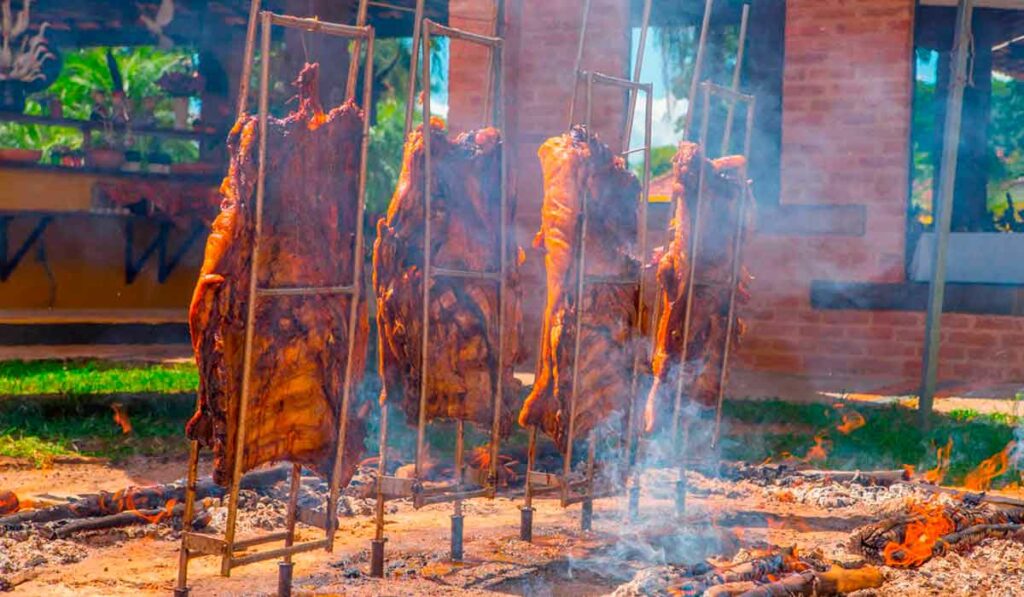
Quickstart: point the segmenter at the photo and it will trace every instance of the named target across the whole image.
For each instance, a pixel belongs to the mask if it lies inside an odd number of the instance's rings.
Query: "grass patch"
[[[187,451],[187,442],[184,436],[184,424],[192,413],[193,406],[189,400],[145,400],[134,401],[124,409],[132,424],[132,432],[126,435],[113,419],[113,410],[104,406],[70,399],[66,401],[8,401],[0,411],[0,456],[31,460],[36,466],[46,466],[56,457],[73,454],[111,458],[115,460],[134,455],[180,455]]]
[[[193,363],[174,364],[122,363],[90,360],[86,361],[14,361],[0,362],[0,395],[66,394],[64,395],[123,393],[179,393],[196,391],[199,381],[196,367]]]
[[[1020,418],[1002,414],[981,414],[968,410],[932,414],[928,433],[919,428],[917,411],[897,405],[875,405],[849,404],[842,410],[827,404],[797,404],[775,400],[764,401],[727,401],[724,406],[725,436],[722,443],[725,458],[732,460],[760,461],[787,451],[798,457],[803,456],[814,443],[814,436],[821,433],[831,444],[827,460],[815,464],[824,468],[847,469],[897,469],[906,464],[913,465],[919,472],[936,466],[935,446],[954,441],[947,482],[959,482],[983,460],[1002,450],[1014,437],[1015,429],[1024,422]],[[750,424],[788,424],[805,427],[814,431],[758,435],[745,430],[742,435],[729,436],[728,425],[732,421]],[[865,425],[845,435],[837,429],[843,413],[853,409],[864,417]],[[1012,469],[1000,479],[1003,483],[1017,480],[1017,473]]]

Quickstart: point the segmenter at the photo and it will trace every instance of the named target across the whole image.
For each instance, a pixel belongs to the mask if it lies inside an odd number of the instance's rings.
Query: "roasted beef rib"
[[[638,278],[639,262],[635,255],[640,185],[623,161],[580,125],[565,134],[547,140],[539,150],[544,182],[541,227],[534,244],[544,250],[547,291],[535,383],[518,417],[522,426],[538,425],[565,452],[569,422],[576,319],[582,306],[583,313],[574,430],[574,438],[584,438],[597,425],[626,413],[630,404],[631,384],[638,285],[612,282]],[[580,242],[582,200],[589,193],[585,267],[588,282],[582,298],[577,296],[577,254]]]
[[[671,417],[682,349],[687,287],[693,260],[689,254],[692,230],[691,217],[695,209],[700,181],[700,168],[704,168],[705,190],[694,283],[693,313],[690,324],[690,339],[687,351],[687,377],[684,381],[684,396],[703,406],[715,405],[718,391],[727,324],[733,250],[740,203],[744,196],[744,161],[742,157],[732,156],[710,161],[705,159],[697,144],[683,141],[673,159],[673,198],[676,211],[672,217],[673,234],[669,245],[658,261],[656,277],[660,304],[652,356],[653,383],[648,396],[644,419],[646,431],[651,432]],[[742,269],[736,301],[742,305],[747,299],[747,272]],[[737,320],[733,328],[733,341],[737,342],[743,331],[743,323]]]
[[[352,284],[357,217],[358,185],[363,114],[351,101],[325,114],[318,99],[317,65],[307,65],[296,82],[299,95],[299,109],[284,119],[268,119],[266,187],[257,281],[260,287],[325,287]],[[360,305],[356,329],[349,329],[350,297],[339,293],[310,296],[266,296],[259,299],[255,311],[250,397],[245,420],[243,472],[270,461],[285,460],[305,465],[327,478],[334,460],[350,334],[356,334],[352,385],[356,384],[365,367],[368,332],[365,304]],[[187,425],[187,436],[214,450],[216,482],[229,482],[234,462],[242,381],[245,329],[254,234],[259,135],[258,118],[246,114],[234,126],[228,140],[231,158],[229,171],[221,186],[222,204],[207,243],[205,257],[190,308],[190,328],[200,379],[197,412]],[[364,424],[359,417],[349,416],[342,486],[348,483],[363,450]],[[352,399],[352,413],[359,407]]]
[[[510,233],[508,244],[504,339],[498,336],[499,291],[497,281],[437,275],[431,283],[429,355],[427,377],[426,419],[461,419],[490,430],[493,422],[493,400],[499,381],[504,384],[500,424],[502,435],[511,431],[513,409],[521,398],[521,385],[513,376],[513,366],[522,359],[519,273],[520,256]],[[424,215],[424,126],[411,132],[405,144],[401,176],[385,217],[378,222],[378,234],[373,253],[373,284],[377,300],[380,355],[379,367],[383,383],[381,402],[400,406],[412,426],[418,423],[421,369]],[[431,122],[431,181],[432,266],[438,268],[480,272],[500,271],[500,192],[502,143],[497,129],[487,128],[449,138],[440,119]],[[504,350],[504,371],[497,372],[498,350]],[[507,222],[514,218],[514,203],[510,197]]]

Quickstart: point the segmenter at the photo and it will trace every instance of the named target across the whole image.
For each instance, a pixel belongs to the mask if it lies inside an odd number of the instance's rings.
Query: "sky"
[[[662,54],[656,41],[658,33],[657,28],[652,27],[649,31],[645,45],[643,65],[641,71],[640,81],[653,83],[653,96],[652,147],[675,145],[679,140],[672,121],[668,117],[671,104],[671,114],[674,119],[685,113],[687,104],[686,98],[675,98],[666,86],[662,70]],[[645,99],[641,93],[638,98],[630,147],[642,147],[644,139]],[[634,28],[632,37],[631,60],[632,64],[630,72],[634,69],[639,48],[639,28]]]

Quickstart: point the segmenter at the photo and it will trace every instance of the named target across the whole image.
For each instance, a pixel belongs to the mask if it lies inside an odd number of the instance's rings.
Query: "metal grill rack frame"
[[[498,271],[474,271],[434,267],[430,250],[432,234],[430,216],[432,203],[431,182],[430,84],[431,78],[430,50],[433,36],[442,36],[483,46],[490,51],[489,82],[485,111],[491,122],[505,134],[505,114],[503,98],[503,37],[488,36],[442,25],[429,19],[415,21],[421,32],[423,95],[424,189],[424,249],[422,309],[421,369],[414,478],[408,479],[385,475],[389,405],[383,402],[381,409],[375,535],[371,543],[371,576],[384,576],[384,504],[389,499],[411,498],[415,508],[438,503],[452,503],[450,556],[453,561],[461,561],[463,554],[463,500],[478,497],[494,498],[497,492],[497,464],[500,441],[500,421],[504,397],[503,373],[505,362],[504,348],[499,348],[494,377],[497,381],[492,404],[493,418],[490,433],[490,463],[485,475],[481,470],[476,481],[477,489],[466,489],[464,453],[465,443],[465,421],[456,419],[455,479],[452,485],[426,489],[421,484],[426,454],[426,404],[428,388],[430,305],[430,282],[439,277],[470,279],[496,282],[498,286],[498,338],[505,337],[509,254],[508,189],[508,146],[503,142],[500,165],[500,217],[499,228],[500,262]],[[407,105],[414,105],[415,80],[412,75]],[[502,15],[500,5],[496,27],[499,31]],[[411,128],[411,111],[407,116],[407,127]]]
[[[605,487],[595,488],[597,436],[592,432],[588,439],[586,472],[585,479],[570,481],[572,463],[579,375],[578,366],[581,348],[582,305],[576,315],[571,376],[570,411],[567,423],[566,451],[563,455],[562,475],[534,470],[538,432],[536,425],[530,427],[524,502],[520,510],[520,539],[532,542],[533,528],[534,496],[559,493],[562,508],[581,502],[581,529],[592,529],[594,499],[619,495],[628,479],[635,430],[636,400],[643,351],[634,345],[630,382],[631,391],[625,419],[626,437],[620,444],[622,451],[621,481]],[[619,155],[625,158],[634,153],[643,152],[644,172],[638,199],[637,244],[640,256],[647,255],[647,211],[651,174],[650,164],[653,117],[653,84],[639,82],[651,10],[651,0],[646,0],[643,9],[639,49],[632,80],[581,69],[591,0],[584,1],[574,74],[574,81],[569,110],[569,127],[575,124],[577,96],[581,80],[585,84],[584,123],[589,131],[592,118],[594,83],[624,90],[629,95],[623,138],[623,150]],[[585,275],[586,258],[584,249],[587,235],[589,193],[583,192],[578,241],[574,258],[576,266],[576,299],[581,302],[586,287],[593,284],[635,285],[638,289],[635,317],[630,332],[642,336],[644,278],[642,258],[636,276],[619,279],[592,278]],[[637,99],[639,92],[645,93],[645,128],[643,146],[631,148],[630,143]]]
[[[261,60],[258,95],[258,116],[259,138],[253,252],[249,270],[248,302],[246,315],[241,396],[235,427],[238,438],[245,438],[246,416],[251,396],[252,355],[256,302],[280,296],[334,295],[350,297],[349,330],[356,329],[361,283],[369,127],[369,107],[371,100],[375,33],[372,27],[346,25],[261,11],[261,0],[252,0],[251,4],[238,104],[239,119],[246,114],[255,50],[257,21],[260,25]],[[353,279],[350,285],[320,287],[260,287],[257,281],[260,265],[259,252],[266,184],[269,102],[269,60],[272,29],[273,25],[357,40],[366,44],[363,103],[365,114],[361,138],[356,227],[353,255]],[[187,573],[190,560],[205,555],[221,556],[221,575],[228,576],[233,568],[280,557],[278,594],[290,595],[293,554],[321,549],[332,550],[338,526],[336,513],[351,403],[355,333],[349,333],[342,400],[334,462],[329,481],[330,492],[323,521],[299,511],[297,504],[302,466],[293,462],[286,520],[287,530],[240,541],[235,538],[240,483],[243,471],[244,441],[236,441],[231,481],[228,490],[228,507],[225,533],[223,538],[188,532],[182,532],[178,572],[174,593],[178,597],[188,596]],[[198,441],[191,441],[183,521],[190,521],[194,512],[199,450]],[[326,532],[323,539],[294,543],[294,532],[297,518],[321,527]],[[353,100],[359,56],[353,52],[346,96]],[[284,547],[238,556],[237,551],[281,540]]]
[[[748,205],[753,199],[747,174],[756,102],[756,97],[705,80],[698,85],[702,93],[702,106],[700,120],[699,147],[705,152],[708,145],[709,116],[712,98],[721,98],[728,103],[726,122],[732,125],[736,103],[746,104],[746,114],[742,155],[744,162],[741,178],[743,189],[740,197],[730,266],[729,291],[726,331],[716,396],[715,426],[712,446],[717,445],[720,428],[722,408],[728,376],[728,366],[732,343],[732,333],[736,323],[736,304],[742,261],[742,251],[746,225]],[[690,264],[687,282],[680,357],[675,382],[671,420],[672,455],[679,466],[675,489],[675,512],[678,517],[685,516],[687,487],[686,474],[689,461],[687,456],[688,438],[688,423],[682,420],[687,376],[686,371],[691,329],[693,304],[706,186],[707,154],[702,154],[698,178],[698,191],[691,223],[687,253]],[[639,514],[640,479],[639,452],[629,499],[629,516],[635,519]],[[728,153],[730,130],[723,131],[722,153]],[[659,299],[655,305],[653,321],[657,322],[664,307]],[[673,212],[678,213],[680,197],[673,201]],[[738,85],[738,75],[732,83]]]

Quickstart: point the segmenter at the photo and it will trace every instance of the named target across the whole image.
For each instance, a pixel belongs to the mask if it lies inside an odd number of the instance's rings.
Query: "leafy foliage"
[[[156,98],[153,116],[157,127],[171,127],[174,121],[172,101],[158,86],[157,82],[165,73],[182,68],[193,58],[186,50],[163,51],[152,47],[141,46],[128,48],[111,48],[123,79],[124,91],[132,113],[139,114],[143,112],[143,101],[147,98]],[[92,47],[66,53],[61,73],[44,94],[62,101],[64,118],[83,120],[90,119],[94,104],[91,94],[97,90],[113,92],[113,79],[106,63],[106,47]],[[18,123],[0,123],[0,146],[44,150],[44,160],[52,149],[59,146],[77,149],[83,145],[83,134],[76,129],[44,125],[29,125]],[[136,139],[137,149],[143,152],[160,150],[171,155],[175,162],[198,160],[198,146],[193,142],[185,140],[163,140],[159,142],[149,138]],[[44,114],[39,96],[28,99],[26,113],[39,115]]]

